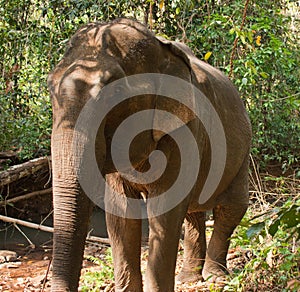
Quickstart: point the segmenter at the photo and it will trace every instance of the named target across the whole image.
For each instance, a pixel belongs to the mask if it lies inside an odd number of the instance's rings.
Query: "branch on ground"
[[[40,157],[42,158],[37,158],[21,164],[17,165],[11,167],[5,171],[0,172],[0,187],[7,185],[24,177],[28,176],[49,165],[51,161],[51,157]]]

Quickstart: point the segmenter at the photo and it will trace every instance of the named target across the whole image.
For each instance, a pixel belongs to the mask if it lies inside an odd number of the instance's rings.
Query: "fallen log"
[[[0,152],[0,159],[9,159],[16,158],[18,154],[18,152],[8,151],[4,152]]]
[[[30,222],[14,218],[1,215],[0,216],[0,220],[4,221],[5,222],[11,223],[27,227],[38,230],[52,233],[54,232],[54,228],[49,226],[45,226],[43,225]],[[87,240],[101,243],[106,244],[110,244],[109,239],[107,238],[103,238],[95,236],[89,236],[88,235]]]
[[[49,166],[51,159],[50,157],[40,157],[42,158],[37,158],[21,164],[13,166],[4,171],[0,172],[0,187],[7,185],[22,178],[32,174],[36,172],[44,167]]]
[[[48,194],[52,193],[52,188],[48,188],[48,189],[41,190],[33,192],[10,199],[2,201],[0,201],[0,206],[2,206],[15,203],[22,200],[28,199],[35,196]]]

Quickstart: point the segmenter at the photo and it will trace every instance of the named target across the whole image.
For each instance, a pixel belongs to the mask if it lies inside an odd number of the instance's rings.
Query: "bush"
[[[300,200],[298,195],[298,199],[290,197],[282,206],[268,209],[267,211],[248,219],[253,210],[250,210],[240,226],[239,226],[232,239],[232,244],[247,253],[247,260],[244,266],[240,267],[233,271],[230,282],[225,286],[224,291],[261,291],[299,291],[300,285],[299,273],[300,253],[299,238],[300,240]]]

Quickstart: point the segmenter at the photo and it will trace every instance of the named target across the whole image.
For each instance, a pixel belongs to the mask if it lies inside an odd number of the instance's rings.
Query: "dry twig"
[[[48,188],[48,189],[36,191],[10,199],[2,201],[0,201],[0,206],[2,206],[15,203],[22,200],[28,199],[35,196],[42,195],[50,194],[52,192],[52,188]]]

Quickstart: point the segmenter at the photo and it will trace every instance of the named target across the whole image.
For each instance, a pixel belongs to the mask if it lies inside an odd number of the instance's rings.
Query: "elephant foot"
[[[202,274],[203,278],[206,282],[218,284],[216,285],[220,286],[224,286],[227,280],[227,276],[228,272],[225,266],[219,263],[211,261],[207,261],[204,266],[203,269]]]
[[[197,269],[189,270],[191,269],[184,269],[184,267],[178,275],[177,274],[176,281],[178,283],[194,283],[199,281],[203,281],[203,278],[201,274],[201,270]]]

